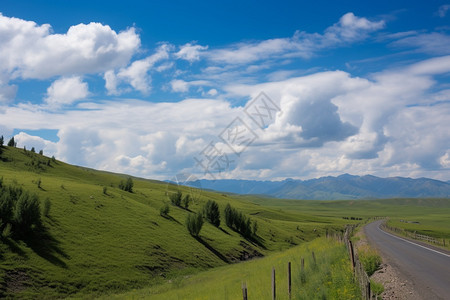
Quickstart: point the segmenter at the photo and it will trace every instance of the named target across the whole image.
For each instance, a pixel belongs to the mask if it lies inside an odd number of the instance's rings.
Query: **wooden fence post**
[[[301,259],[301,271],[303,274],[304,270],[304,266],[305,264],[303,256]]]
[[[349,247],[351,260],[352,266],[352,270],[354,270],[355,266],[354,251],[353,245],[351,241],[349,239]]]
[[[275,269],[273,266],[272,271],[272,300],[276,300],[276,284],[275,273]]]
[[[246,282],[244,282],[242,286],[243,300],[248,300],[247,295],[247,289]]]
[[[291,299],[291,262],[288,262],[288,289],[289,299]]]

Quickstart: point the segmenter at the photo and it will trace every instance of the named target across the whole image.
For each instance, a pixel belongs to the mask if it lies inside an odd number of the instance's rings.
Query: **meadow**
[[[345,271],[349,263],[343,246],[323,240],[326,232],[339,232],[348,224],[364,223],[374,216],[388,216],[392,218],[416,218],[430,216],[436,228],[448,228],[449,199],[402,199],[367,201],[312,201],[282,200],[257,196],[243,196],[205,191],[196,191],[193,203],[186,209],[171,205],[167,193],[175,186],[162,182],[132,177],[134,185],[131,193],[118,188],[129,176],[74,166],[22,149],[4,147],[0,159],[0,175],[4,185],[20,187],[38,196],[42,207],[47,200],[52,204],[48,216],[42,216],[43,230],[24,237],[2,235],[0,239],[0,297],[29,298],[88,298],[117,296],[128,298],[147,296],[151,298],[180,295],[192,295],[195,290],[191,286],[208,286],[201,299],[207,299],[211,294],[232,298],[240,292],[242,281],[246,280],[250,296],[259,293],[254,287],[265,287],[259,292],[266,296],[265,286],[272,267],[279,269],[280,292],[283,296],[286,261],[292,261],[296,280],[301,278],[298,274],[298,260],[303,256],[306,262],[307,281],[300,286],[297,282],[297,299],[312,299],[325,295],[358,294],[348,283],[348,275]],[[218,228],[205,222],[198,238],[191,236],[184,225],[188,214],[200,211],[208,200],[213,200],[219,205],[222,222]],[[225,225],[224,208],[228,203],[258,224],[257,240],[248,239]],[[310,263],[311,251],[316,251],[320,271],[315,276]],[[171,208],[167,216],[161,216],[160,209],[167,204]],[[192,189],[185,187],[175,187],[185,194],[193,193]],[[345,290],[339,286],[344,282]]]

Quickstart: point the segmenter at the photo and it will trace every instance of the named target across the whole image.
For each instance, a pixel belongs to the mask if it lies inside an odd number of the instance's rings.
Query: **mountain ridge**
[[[379,199],[390,198],[450,198],[450,182],[427,178],[423,177],[419,178],[399,177],[378,177],[370,174],[361,176],[348,174],[343,174],[338,176],[328,176],[305,180],[301,180],[288,178],[281,181],[266,181],[248,180],[230,179],[208,180],[204,179],[198,180],[195,183],[205,189],[241,194],[255,194],[287,199],[333,200]]]

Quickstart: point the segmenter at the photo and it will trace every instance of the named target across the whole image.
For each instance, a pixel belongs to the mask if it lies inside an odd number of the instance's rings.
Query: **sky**
[[[41,149],[48,155],[72,164],[153,179],[169,179],[182,173],[208,179],[235,179],[280,180],[287,178],[306,179],[343,174],[414,177],[426,177],[448,181],[450,174],[450,1],[223,1],[216,3],[209,1],[39,1],[1,0],[0,5],[0,134],[7,140],[14,136],[18,147]]]

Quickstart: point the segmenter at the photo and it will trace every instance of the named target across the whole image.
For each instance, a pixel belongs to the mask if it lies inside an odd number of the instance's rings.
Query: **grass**
[[[45,231],[40,236],[29,236],[19,240],[8,237],[0,238],[0,297],[29,298],[80,298],[109,297],[116,294],[132,297],[159,295],[177,295],[178,290],[193,293],[189,286],[205,286],[209,291],[204,295],[232,298],[238,294],[243,280],[247,281],[250,298],[266,297],[266,285],[272,266],[276,266],[281,298],[285,284],[287,259],[293,262],[294,284],[298,287],[302,277],[307,279],[296,295],[297,299],[313,299],[322,297],[351,299],[355,292],[346,274],[349,267],[345,250],[342,246],[327,242],[322,238],[326,232],[339,231],[347,224],[362,222],[342,217],[369,218],[380,215],[403,218],[435,216],[437,232],[447,226],[450,213],[449,199],[365,201],[293,201],[251,196],[229,195],[207,191],[196,191],[198,196],[188,209],[194,212],[199,211],[208,200],[214,200],[219,204],[222,222],[219,228],[205,222],[198,239],[191,237],[184,224],[189,211],[171,205],[169,216],[160,216],[160,208],[171,203],[166,194],[173,187],[163,182],[134,178],[133,194],[118,188],[119,183],[126,180],[127,176],[73,166],[57,161],[51,161],[46,157],[6,146],[0,158],[0,174],[5,184],[19,186],[39,196],[43,208],[47,198],[51,203],[50,212],[43,219]],[[223,210],[228,203],[258,223],[258,243],[248,241],[225,225]],[[318,272],[312,272],[310,251],[315,251],[318,259]],[[307,260],[305,274],[300,274],[298,268],[301,255]],[[261,256],[265,257],[238,264],[231,263]],[[181,192],[188,193],[192,190],[182,187]],[[229,288],[223,289],[222,280]],[[324,268],[325,263],[332,267]]]
[[[160,208],[171,201],[166,197],[167,183],[134,178],[133,194],[117,188],[120,182],[126,180],[127,176],[72,166],[56,160],[47,167],[48,158],[19,149],[6,147],[0,159],[0,174],[5,184],[19,186],[39,196],[42,209],[47,198],[51,200],[51,207],[48,217],[42,217],[47,235],[15,240],[11,238],[2,239],[0,243],[0,295],[6,297],[35,298],[50,298],[95,296],[122,292],[132,289],[155,285],[210,269],[256,256],[266,255],[286,249],[324,235],[326,230],[339,230],[347,222],[334,222],[318,216],[307,216],[301,213],[269,208],[242,199],[205,191],[190,206],[191,211],[200,211],[207,200],[216,200],[221,210],[221,227],[217,228],[205,222],[198,240],[190,236],[184,225],[188,211],[171,205],[169,217],[160,216]],[[246,240],[224,224],[223,208],[228,203],[258,222],[259,245]],[[188,188],[181,188],[183,193],[189,192]]]
[[[366,244],[361,246],[357,248],[358,256],[368,276],[370,276],[378,270],[382,262],[382,260],[377,251],[372,247]]]
[[[221,267],[192,276],[188,276],[154,287],[117,295],[111,299],[242,299],[242,291],[241,286],[245,282],[247,286],[249,299],[270,299],[272,291],[271,284],[272,267],[276,272],[276,289],[277,299],[288,299],[287,278],[287,264],[291,261],[292,279],[292,299],[360,299],[360,293],[353,281],[353,276],[347,252],[344,245],[335,241],[324,238],[319,238],[313,241],[267,257],[234,265]],[[304,272],[301,271],[301,261],[303,257],[305,262]],[[316,263],[314,263],[311,251],[315,251]]]

